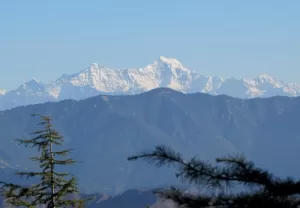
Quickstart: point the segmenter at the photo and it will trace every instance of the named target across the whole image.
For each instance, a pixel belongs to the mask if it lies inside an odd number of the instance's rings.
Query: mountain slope
[[[29,117],[33,113],[40,113],[52,116],[54,125],[61,134],[65,136],[65,146],[75,149],[73,156],[81,162],[69,170],[75,173],[79,178],[79,182],[84,192],[96,192],[116,193],[132,188],[154,188],[165,184],[176,183],[173,169],[157,169],[143,162],[128,162],[125,158],[139,151],[151,148],[160,144],[170,145],[188,157],[196,155],[204,159],[210,159],[230,153],[243,152],[258,164],[271,169],[280,175],[300,175],[298,165],[300,142],[299,138],[300,132],[300,98],[278,97],[244,100],[223,96],[213,96],[201,93],[185,94],[165,88],[159,88],[142,94],[129,96],[111,96],[103,95],[79,101],[67,100],[56,103],[48,103],[28,106],[0,112],[0,159],[9,164],[8,168],[34,169],[35,167],[27,158],[34,155],[33,151],[19,146],[12,139],[28,137],[30,132],[36,130],[37,118]],[[161,177],[152,177],[157,174]]]
[[[0,110],[31,104],[35,104],[50,101],[57,101],[67,99],[73,99],[78,100],[94,96],[99,94],[120,95],[136,94],[160,87],[166,87],[186,93],[202,92],[217,95],[223,94],[240,98],[269,97],[279,95],[292,96],[296,96],[300,95],[300,85],[295,83],[285,83],[274,78],[266,74],[263,74],[254,79],[244,79],[240,80],[232,78],[225,79],[225,78],[205,76],[199,74],[184,67],[177,59],[170,58],[161,57],[143,68],[131,69],[112,69],[95,63],[81,72],[69,75],[65,74],[53,82],[46,84],[41,83],[34,79],[21,85],[18,89],[6,92],[0,90]]]

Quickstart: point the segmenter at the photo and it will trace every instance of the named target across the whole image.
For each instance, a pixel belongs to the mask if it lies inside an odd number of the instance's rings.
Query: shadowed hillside
[[[202,158],[210,160],[218,156],[222,156],[230,152],[244,152],[248,158],[254,161],[258,166],[267,167],[279,175],[299,175],[298,161],[300,145],[300,98],[276,97],[261,99],[242,100],[225,96],[214,96],[199,93],[193,94],[184,94],[165,88],[160,88],[139,95],[125,96],[99,96],[80,101],[67,100],[56,103],[48,103],[15,108],[11,110],[0,112],[0,155],[4,168],[34,168],[28,158],[35,153],[16,144],[12,139],[28,137],[30,132],[35,131],[38,120],[29,116],[33,113],[49,114],[53,119],[54,126],[65,138],[65,144],[69,147],[75,149],[73,155],[80,163],[70,170],[79,177],[79,182],[84,192],[93,192],[118,193],[131,188],[151,188],[172,183],[177,183],[172,169],[157,169],[142,162],[130,163],[125,159],[130,155],[144,149],[150,149],[159,144],[171,145],[175,149],[188,157],[196,155]]]

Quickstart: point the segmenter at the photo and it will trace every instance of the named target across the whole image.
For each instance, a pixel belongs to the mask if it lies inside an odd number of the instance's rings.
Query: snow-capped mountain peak
[[[268,82],[273,83],[278,83],[282,82],[280,81],[268,74],[264,73],[262,74],[260,74],[257,79],[262,83]]]
[[[34,78],[29,81],[23,84],[28,85],[34,85],[42,83],[38,80]]]
[[[259,75],[258,78],[268,80],[274,80],[275,78],[270,75],[266,73],[263,73]]]
[[[250,83],[257,86],[258,85],[271,86],[275,88],[280,88],[284,86],[284,84],[283,82],[278,80],[270,75],[265,73],[261,74],[256,78],[254,79],[245,79],[243,80],[247,83]]]
[[[189,70],[180,63],[177,59],[173,58],[167,58],[163,56],[160,56],[159,59],[155,60],[152,64],[148,65],[146,68],[150,69],[153,68],[157,70],[164,71],[172,71],[173,73],[177,71],[182,71],[189,72]]]
[[[163,56],[160,56],[158,60],[155,61],[161,64],[165,64],[169,65],[169,67],[176,69],[188,70],[176,59],[174,58],[167,58]]]
[[[1,99],[0,100],[0,109],[7,109],[17,106],[66,99],[82,99],[101,94],[111,94],[115,95],[120,94],[134,94],[144,92],[155,88],[166,87],[186,93],[202,92],[215,95],[224,94],[235,97],[243,98],[264,97],[268,97],[277,95],[294,96],[300,95],[300,85],[296,83],[285,83],[276,79],[270,75],[264,73],[253,79],[236,79],[234,78],[226,79],[219,77],[204,76],[194,71],[188,69],[176,59],[161,56],[156,60],[144,67],[130,69],[126,68],[118,69],[112,69],[105,66],[94,63],[85,69],[77,73],[71,74],[64,74],[54,81],[47,84],[44,84],[35,79],[21,85],[18,89],[10,91],[0,90]]]
[[[24,89],[27,90],[25,89],[36,90],[41,90],[39,89],[44,88],[44,84],[37,80],[38,79],[33,78],[33,79],[21,85],[20,88]]]

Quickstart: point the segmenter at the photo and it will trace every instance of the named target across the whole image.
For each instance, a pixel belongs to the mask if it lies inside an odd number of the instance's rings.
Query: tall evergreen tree
[[[61,150],[57,150],[53,147],[62,145],[63,137],[55,130],[53,128],[50,117],[39,115],[41,119],[41,124],[44,128],[32,133],[36,136],[30,139],[17,139],[17,141],[27,147],[36,148],[40,154],[39,156],[30,158],[33,162],[39,162],[40,172],[16,172],[17,175],[26,177],[28,179],[32,177],[37,177],[40,181],[40,183],[26,187],[10,183],[2,183],[2,193],[6,200],[6,203],[15,206],[32,207],[36,207],[40,205],[44,205],[48,208],[69,207],[83,207],[84,200],[78,199],[73,199],[69,196],[78,192],[77,182],[75,177],[68,173],[60,172],[57,171],[57,167],[74,164],[76,162],[71,158],[67,157],[71,149]],[[63,159],[65,156],[68,159]]]
[[[180,207],[191,208],[211,207],[220,208],[238,208],[243,207],[252,208],[256,208],[260,207],[265,208],[269,207],[276,208],[293,208],[300,207],[300,180],[295,180],[289,177],[284,179],[276,177],[271,173],[265,170],[255,167],[254,163],[239,155],[234,156],[230,155],[229,156],[216,159],[216,166],[195,157],[187,161],[183,159],[181,154],[166,146],[158,146],[152,151],[146,151],[128,158],[128,160],[135,160],[142,159],[154,164],[158,167],[171,164],[176,166],[178,169],[176,176],[184,182],[196,185],[200,188],[205,188],[209,187],[218,189],[220,192],[217,194],[188,194],[183,191],[173,187],[156,191],[157,194],[163,199],[171,200]],[[225,191],[230,186],[238,185],[244,185],[245,190],[237,193]]]

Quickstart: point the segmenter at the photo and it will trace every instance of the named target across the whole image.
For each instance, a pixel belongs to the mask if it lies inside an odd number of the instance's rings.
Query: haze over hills
[[[69,75],[65,74],[56,80],[46,84],[40,82],[35,79],[21,85],[17,89],[9,91],[0,90],[0,110],[10,109],[11,108],[31,104],[43,103],[49,101],[57,101],[67,99],[73,99],[78,100],[101,94],[116,95],[127,95],[136,94],[148,91],[155,88],[166,87],[186,93],[202,92],[214,95],[219,95],[223,94],[239,98],[269,97],[279,95],[292,96],[296,96],[300,95],[300,84],[292,83],[287,83],[278,80],[267,74],[262,74],[253,79],[242,79],[214,77],[201,75],[184,67],[177,59],[161,57],[150,64],[142,68],[132,69],[112,69],[95,63],[81,72]]]
[[[18,169],[35,169],[34,165],[28,158],[34,155],[31,149],[27,149],[16,144],[13,139],[18,138],[29,138],[31,132],[37,130],[38,119],[30,116],[33,112],[52,116],[55,128],[65,137],[65,146],[74,149],[73,156],[81,162],[69,170],[78,176],[82,192],[94,192],[117,193],[133,188],[154,188],[165,185],[178,183],[172,169],[157,169],[141,161],[135,162],[128,162],[126,158],[139,151],[152,148],[157,145],[163,144],[170,145],[187,157],[198,155],[203,159],[208,160],[231,153],[243,152],[258,165],[270,169],[279,175],[299,176],[300,172],[299,164],[300,132],[300,97],[276,97],[261,99],[239,99],[226,96],[213,96],[203,93],[186,94],[166,88],[160,88],[137,95],[123,96],[112,96],[102,95],[78,101],[70,100],[26,106],[0,112],[0,158],[3,165],[2,170],[8,171]],[[157,174],[161,177],[152,177]]]
[[[139,208],[144,208],[148,205],[152,205],[151,208],[174,208],[166,205],[168,204],[162,202],[162,201],[157,199],[157,197],[153,194],[153,190],[128,190],[124,192],[124,193],[113,196],[109,196],[105,194],[100,194],[98,193],[89,195],[83,194],[82,195],[83,198],[93,198],[88,204],[86,207],[89,208],[118,208],[122,207]],[[3,199],[0,195],[0,208],[14,208],[11,206],[5,206],[5,204]],[[47,208],[44,206],[40,206],[36,208]]]

